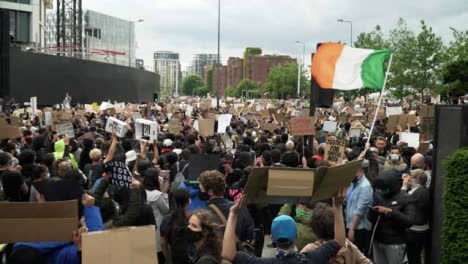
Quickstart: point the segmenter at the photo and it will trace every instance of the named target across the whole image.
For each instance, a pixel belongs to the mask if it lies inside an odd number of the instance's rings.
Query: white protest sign
[[[192,114],[193,110],[193,106],[187,106],[185,113],[187,117],[190,117]]]
[[[31,97],[30,100],[30,104],[32,111],[32,115],[35,116],[36,116],[37,112],[37,97]]]
[[[73,126],[71,122],[66,122],[68,123],[56,124],[55,126],[56,130],[59,135],[66,135],[70,137],[70,138],[74,138],[75,136],[74,130]]]
[[[349,133],[349,137],[354,138],[352,137],[356,137],[359,138],[361,134],[361,129],[359,128],[351,128]]]
[[[126,123],[119,120],[113,117],[109,117],[107,120],[106,126],[105,130],[110,133],[115,132],[118,137],[124,137],[127,131],[127,128]]]
[[[398,115],[403,114],[403,111],[401,106],[397,106],[399,107],[386,107],[386,113],[387,117],[394,115]]]
[[[420,140],[419,137],[420,137],[419,133],[415,133],[403,132],[400,135],[400,141],[402,141],[408,143],[408,146],[413,148],[418,149]]]
[[[44,112],[44,118],[45,126],[52,126],[52,112]]]
[[[85,112],[91,113],[95,111],[94,110],[91,104],[85,104],[84,108],[85,106]]]
[[[150,140],[148,141],[152,142],[157,139],[157,129],[158,125],[157,122],[152,121],[144,119],[137,119],[135,123],[135,131],[136,139],[141,140],[141,139],[146,140]]]
[[[217,116],[218,122],[218,126],[217,133],[225,133],[227,127],[230,126],[231,118],[232,120],[232,115],[230,114],[223,114]]]
[[[217,98],[216,100],[215,98],[211,100],[211,106],[212,108],[216,108],[217,106]]]
[[[247,118],[246,118],[243,116],[241,116],[240,119],[244,124],[248,124],[248,122]]]
[[[193,126],[198,132],[199,130],[199,124],[198,120],[195,120]]]
[[[114,106],[110,103],[106,102],[102,102],[99,108],[99,111],[103,111],[113,107]]]
[[[321,129],[325,132],[335,132],[337,126],[337,122],[333,121],[324,121],[323,129]]]

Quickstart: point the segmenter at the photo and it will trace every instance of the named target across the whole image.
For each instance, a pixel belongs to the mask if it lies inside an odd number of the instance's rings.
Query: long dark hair
[[[221,236],[222,234],[222,226],[217,224],[212,214],[208,210],[204,209],[198,209],[193,212],[192,216],[196,216],[200,221],[202,229],[202,235],[203,235],[201,247],[197,251],[198,257],[209,255],[221,260],[222,240]]]
[[[179,188],[172,194],[172,198],[174,206],[169,216],[168,226],[163,230],[165,232],[161,235],[169,241],[173,241],[172,240],[173,229],[178,226],[181,227],[186,227],[188,224],[188,218],[186,215],[185,208],[190,202],[190,194],[187,189]]]

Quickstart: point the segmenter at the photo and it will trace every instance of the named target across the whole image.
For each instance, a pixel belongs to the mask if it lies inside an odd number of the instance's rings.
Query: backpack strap
[[[185,169],[188,168],[189,164],[188,162],[183,168],[181,172],[182,173],[184,173]]]
[[[177,162],[176,165],[177,173],[179,173],[179,162]]]
[[[227,222],[227,220],[225,216],[217,206],[213,204],[210,204],[209,207],[215,212],[218,217],[222,222],[224,224],[228,223]]]

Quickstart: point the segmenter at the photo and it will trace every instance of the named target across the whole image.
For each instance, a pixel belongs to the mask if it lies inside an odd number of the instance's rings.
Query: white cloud
[[[450,27],[467,30],[466,21],[468,21],[468,1],[462,0],[394,0],[390,1],[376,0],[221,0],[221,52],[223,63],[231,56],[241,57],[245,47],[252,46],[261,47],[265,53],[278,53],[296,56],[300,47],[294,42],[298,39],[307,43],[306,54],[313,52],[317,43],[323,41],[340,41],[349,42],[349,25],[336,22],[339,17],[353,21],[353,39],[361,32],[368,32],[378,23],[386,31],[394,27],[399,17],[405,18],[412,29],[417,31],[420,19],[424,19],[447,43],[451,36]],[[144,59],[146,65],[152,65],[152,53],[157,50],[172,50],[180,53],[182,65],[187,66],[195,53],[217,53],[217,0],[83,0],[83,7],[89,9],[126,19],[144,19],[145,22],[136,24],[137,44],[138,42],[137,56]]]

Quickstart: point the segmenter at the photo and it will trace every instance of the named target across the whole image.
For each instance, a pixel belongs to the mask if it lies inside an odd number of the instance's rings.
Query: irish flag
[[[318,47],[317,51],[313,57],[312,68],[312,76],[320,87],[324,89],[352,90],[366,87],[378,90],[381,90],[384,84],[384,79],[385,75],[384,64],[385,59],[391,54],[391,50],[379,50],[355,48],[349,47],[339,43],[323,43]]]

